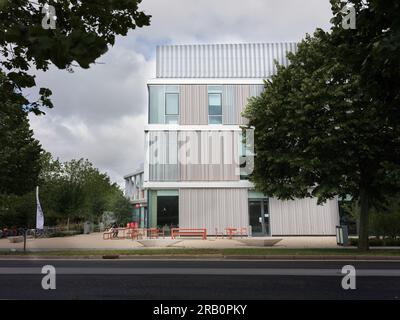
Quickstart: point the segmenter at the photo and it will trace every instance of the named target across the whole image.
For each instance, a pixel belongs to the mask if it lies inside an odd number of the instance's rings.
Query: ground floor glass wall
[[[179,199],[178,190],[149,190],[149,199],[148,203],[149,211],[148,227],[155,228],[163,228],[167,230],[171,228],[179,226]]]
[[[252,236],[270,236],[270,219],[269,204],[268,199],[261,193],[256,192],[252,191],[249,191],[249,223],[251,230]]]

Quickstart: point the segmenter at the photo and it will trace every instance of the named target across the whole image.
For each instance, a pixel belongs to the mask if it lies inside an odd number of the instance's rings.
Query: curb
[[[224,256],[224,258],[231,259],[244,259],[249,260],[253,259],[262,260],[389,260],[400,261],[400,256],[390,256],[378,255],[374,256],[368,255],[254,255],[250,256],[240,255],[231,255],[227,256]]]
[[[196,255],[182,255],[177,254],[173,255],[116,255],[112,257],[105,255],[87,255],[67,256],[47,255],[39,256],[31,255],[27,256],[21,255],[8,255],[0,256],[0,260],[47,260],[82,260],[86,259],[91,260],[91,259],[112,260],[191,260],[356,260],[360,261],[364,260],[373,261],[379,260],[396,261],[400,261],[400,256],[376,255],[377,256],[365,255],[224,255],[220,254]]]

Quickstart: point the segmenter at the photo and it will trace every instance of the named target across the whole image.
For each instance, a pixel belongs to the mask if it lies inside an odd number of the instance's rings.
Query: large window
[[[157,196],[157,225],[160,229],[164,227],[168,229],[178,227],[179,223],[179,196]]]
[[[170,228],[179,227],[179,194],[178,190],[149,190],[148,204],[149,220],[148,227],[155,228],[161,228],[165,227],[167,233]]]
[[[246,154],[247,156],[247,150],[245,140],[246,142],[245,130],[242,130],[239,135],[239,158],[240,176],[240,180],[248,180],[248,176],[245,169],[247,164],[246,160],[247,160]]]
[[[208,89],[208,123],[211,124],[222,124],[222,87],[220,86],[209,86]]]
[[[179,86],[173,85],[149,85],[149,123],[151,124],[178,123],[179,113]]]
[[[252,131],[248,131],[244,129],[239,133],[239,156],[240,176],[240,180],[248,180],[251,173],[254,167],[254,160],[255,156],[253,143],[254,137],[250,136],[253,134]]]
[[[179,105],[179,94],[177,93],[166,93],[165,96],[165,123],[168,124],[176,124],[178,123]]]

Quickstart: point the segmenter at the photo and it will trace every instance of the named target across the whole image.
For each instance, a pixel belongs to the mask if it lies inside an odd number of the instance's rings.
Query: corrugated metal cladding
[[[174,45],[158,46],[156,53],[156,78],[266,78],[276,73],[276,69],[274,60],[285,66],[289,63],[286,57],[286,52],[295,52],[297,49],[297,44],[293,42],[286,42],[282,43],[230,44],[186,45]]]
[[[248,208],[247,189],[240,189],[216,188],[202,189],[187,188],[179,190],[179,226],[182,228],[206,228],[209,234],[214,234],[216,229],[220,232],[224,232],[226,227],[232,227],[237,228],[248,227],[249,222],[248,213]]]
[[[259,96],[264,89],[264,85],[222,85],[222,118],[223,124],[231,125],[240,124],[247,124],[247,119],[241,116],[242,111],[244,110],[247,105],[249,97]]]
[[[239,147],[239,132],[233,131],[179,131],[179,146],[178,157],[180,161],[180,181],[235,181],[240,179],[238,145]]]
[[[298,199],[291,201],[282,201],[270,197],[269,203],[271,231],[273,236],[282,235],[335,235],[336,233],[335,227],[339,224],[339,216],[337,199],[327,201],[324,205],[317,205],[317,198],[312,198]]]
[[[208,102],[207,85],[180,85],[180,118],[179,123],[183,125],[208,125]]]
[[[149,147],[149,181],[236,181],[240,179],[238,146],[240,141],[239,132],[235,131],[148,131]]]
[[[180,85],[180,109],[179,124],[184,125],[203,125],[208,124],[208,89],[207,85]],[[247,124],[246,119],[241,116],[241,113],[245,108],[250,97],[260,95],[263,90],[264,85],[221,85],[222,98],[222,120],[223,124]]]
[[[177,181],[179,178],[179,165],[177,157],[178,150],[177,139],[178,131],[151,131],[147,133],[149,144],[148,148],[149,176],[150,181]]]

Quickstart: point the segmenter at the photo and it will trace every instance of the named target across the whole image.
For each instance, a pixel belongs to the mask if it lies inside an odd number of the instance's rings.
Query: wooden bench
[[[203,241],[207,239],[207,231],[206,229],[198,228],[200,229],[186,228],[172,228],[171,231],[171,239],[175,239],[177,235],[178,236],[198,236],[202,237]]]

